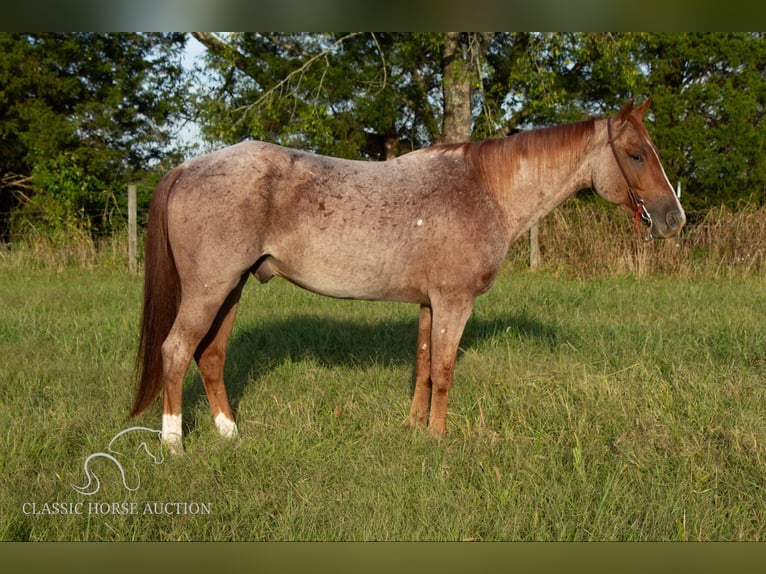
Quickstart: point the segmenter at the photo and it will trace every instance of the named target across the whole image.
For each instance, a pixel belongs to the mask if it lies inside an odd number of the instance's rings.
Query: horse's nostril
[[[667,213],[666,218],[666,222],[669,228],[674,229],[681,227],[685,222],[685,217],[683,213],[678,211],[672,211]]]

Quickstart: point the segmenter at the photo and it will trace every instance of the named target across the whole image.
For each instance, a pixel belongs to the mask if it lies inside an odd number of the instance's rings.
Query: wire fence
[[[27,264],[48,266],[52,264],[58,267],[74,264],[84,266],[95,266],[104,262],[125,267],[134,272],[138,270],[140,253],[139,245],[147,217],[148,207],[138,208],[136,185],[129,185],[126,191],[127,202],[122,198],[112,201],[106,206],[81,209],[75,213],[62,217],[57,209],[46,210],[44,206],[27,205],[14,211],[0,211],[0,260],[7,262],[15,256],[16,261],[25,260]]]
[[[58,220],[50,214],[39,212],[0,211],[0,242],[12,243],[28,241],[37,239],[41,235],[52,235],[74,229],[85,231],[97,241],[111,237],[116,233],[122,233],[128,223],[129,215],[128,211],[113,212],[105,216],[102,210],[91,209],[78,212],[77,216],[62,220]],[[139,208],[136,212],[136,220],[139,228],[143,228],[146,223],[148,208]]]

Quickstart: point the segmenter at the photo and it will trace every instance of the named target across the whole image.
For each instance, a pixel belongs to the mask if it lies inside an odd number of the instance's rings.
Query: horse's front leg
[[[409,418],[409,424],[414,427],[426,426],[429,402],[431,395],[431,380],[430,376],[431,360],[431,307],[422,304],[420,310],[416,360],[415,365],[415,386]]]
[[[436,436],[442,436],[446,431],[446,418],[449,393],[452,385],[458,349],[465,325],[472,311],[473,305],[473,299],[456,297],[433,303],[432,312],[431,339],[431,354],[430,377],[432,389],[429,422],[429,431]]]

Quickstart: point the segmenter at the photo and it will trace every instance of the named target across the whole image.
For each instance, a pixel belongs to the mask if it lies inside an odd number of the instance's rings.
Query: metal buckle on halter
[[[638,221],[639,217],[648,227],[647,232],[643,239],[647,242],[652,240],[653,238],[651,231],[653,226],[653,220],[650,213],[646,207],[643,199],[637,198],[635,202],[637,206],[635,219],[636,231],[638,231]]]
[[[638,204],[637,211],[640,217],[646,224],[650,229],[653,224],[653,220],[651,215],[647,208],[646,209],[645,203],[643,199],[638,199],[637,204]]]

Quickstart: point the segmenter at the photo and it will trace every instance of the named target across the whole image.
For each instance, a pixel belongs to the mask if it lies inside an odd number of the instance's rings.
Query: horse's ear
[[[634,99],[630,99],[620,110],[616,115],[615,120],[617,126],[621,126],[627,119],[633,110],[634,103]]]
[[[650,106],[651,100],[651,94],[644,102],[633,110],[633,111],[639,118],[643,119]]]
[[[631,99],[622,107],[618,113],[613,116],[612,120],[613,130],[611,127],[610,136],[613,140],[619,138],[626,126],[628,118],[633,110],[634,100]]]
[[[622,118],[626,118],[633,111],[635,98],[631,98],[621,109],[618,115]]]

